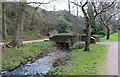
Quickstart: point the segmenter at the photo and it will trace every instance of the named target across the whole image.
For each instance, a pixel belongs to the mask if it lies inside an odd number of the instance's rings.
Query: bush
[[[99,31],[98,34],[101,35],[105,36],[107,34],[103,31]]]
[[[97,24],[96,21],[94,21],[91,26],[92,30],[92,33],[90,34],[97,34],[100,30],[100,29]]]
[[[55,23],[55,29],[60,33],[66,33],[71,32],[72,28],[72,24],[68,21],[62,16],[60,16]]]

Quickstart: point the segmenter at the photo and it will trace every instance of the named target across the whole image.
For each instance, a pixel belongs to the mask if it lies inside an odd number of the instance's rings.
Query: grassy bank
[[[91,50],[88,52],[84,52],[83,49],[75,50],[73,50],[73,51],[69,53],[70,60],[68,60],[67,64],[66,64],[63,66],[61,66],[57,67],[57,72],[55,69],[51,71],[57,74],[68,75],[97,75],[104,74],[106,70],[105,69],[105,63],[107,58],[107,54],[108,46],[98,45],[94,44],[90,46]]]
[[[48,41],[44,42],[38,43],[33,43],[24,45],[17,49],[15,48],[5,48],[3,49],[2,62],[2,70],[9,70],[13,69],[18,66],[18,65],[23,64],[29,61],[34,61],[39,58],[43,56],[49,52],[54,50],[55,46],[53,45],[56,45],[52,42]]]
[[[43,39],[44,37],[39,34],[41,33],[34,31],[27,31],[29,32],[24,32],[22,36],[22,39],[25,40],[30,40]],[[7,34],[5,38],[3,38],[3,41],[6,42],[10,42],[13,38],[13,34]]]
[[[120,31],[117,32],[110,35],[110,39],[108,40],[107,41],[105,36],[103,39],[102,37],[101,42],[115,42],[120,41],[120,36],[119,38]]]

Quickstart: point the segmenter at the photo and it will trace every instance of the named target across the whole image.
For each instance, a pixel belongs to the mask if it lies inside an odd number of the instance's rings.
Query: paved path
[[[46,39],[34,40],[28,41],[24,41],[21,43],[26,44],[36,42],[42,42],[46,40],[50,40],[47,38]]]
[[[107,63],[108,73],[107,75],[118,75],[118,42],[100,42],[96,43],[99,44],[110,45],[108,55],[108,59]],[[120,43],[120,42],[119,41],[119,43]]]
[[[46,40],[50,40],[47,38],[46,39],[42,39],[36,40],[24,41],[21,43],[26,44],[27,44],[35,42],[42,42]],[[0,45],[4,45],[4,43],[0,43]]]

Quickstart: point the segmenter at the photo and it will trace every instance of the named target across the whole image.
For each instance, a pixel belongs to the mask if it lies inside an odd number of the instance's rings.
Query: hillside
[[[72,23],[73,28],[75,29],[74,31],[81,33],[82,33],[82,29],[84,28],[84,23],[82,19],[77,17],[72,14],[68,14],[70,13],[65,10],[61,10],[56,12],[54,11],[47,11],[43,9],[38,9],[35,13],[35,15],[34,12],[35,8],[30,6],[31,5],[27,5],[26,8],[25,22],[23,28],[23,32],[24,34],[29,31],[30,31],[30,27],[32,26],[32,31],[34,31],[40,33],[40,35],[45,35],[45,37],[47,33],[53,29],[54,29],[55,23],[59,17],[60,16],[64,16],[64,18],[65,18],[71,23]],[[6,3],[7,7],[5,8],[6,18],[6,30],[8,35],[13,35],[14,31],[14,23],[16,12],[17,7],[18,7],[16,3]],[[34,17],[32,16],[34,15]]]

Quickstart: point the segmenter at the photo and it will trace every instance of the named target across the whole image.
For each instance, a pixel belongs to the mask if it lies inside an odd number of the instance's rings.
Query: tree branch
[[[74,2],[69,2],[72,3],[75,5],[80,6],[78,7],[82,8],[82,12],[83,12],[86,18],[86,19],[90,19],[89,18],[86,12],[85,11],[84,7],[87,5],[88,1],[88,0],[85,2],[86,3],[82,5],[82,2],[81,5],[78,4]]]
[[[26,4],[33,4],[31,3],[36,4],[48,4],[52,2],[45,2],[47,3],[39,2],[29,2]]]
[[[110,16],[108,20],[105,22],[109,22],[112,17],[119,13],[120,13],[120,11],[117,12]]]
[[[112,5],[114,5],[115,2],[113,2],[109,5],[107,7],[104,7],[104,5],[101,3],[102,6],[102,10],[100,12],[97,12],[95,5],[92,3],[93,6],[96,13],[96,15],[95,15],[94,19],[97,16],[103,12],[106,12],[106,10],[110,9],[112,7]],[[104,8],[103,7],[104,7]]]
[[[96,14],[95,15],[99,14],[98,13],[94,2],[91,2],[91,3]]]
[[[82,6],[74,2],[70,2],[70,3],[74,3],[73,4],[78,6],[81,7],[82,7]]]
[[[118,23],[120,21],[120,17],[117,21]]]
[[[86,6],[88,2],[86,1],[87,2],[83,5],[82,5],[81,9],[82,7],[82,12],[83,12],[86,18],[86,19],[90,19],[89,18],[86,12],[85,11],[84,6],[85,8],[85,4]]]
[[[82,10],[82,11],[84,14],[86,21],[90,20],[89,19],[89,18],[84,8],[87,4],[88,2],[88,0],[82,5],[82,2],[81,5],[78,4],[74,2],[69,2],[72,3],[75,5],[79,6]]]
[[[105,21],[105,19],[104,21],[101,15],[100,14],[100,18],[103,24],[106,28],[108,28],[107,24],[108,25]]]

